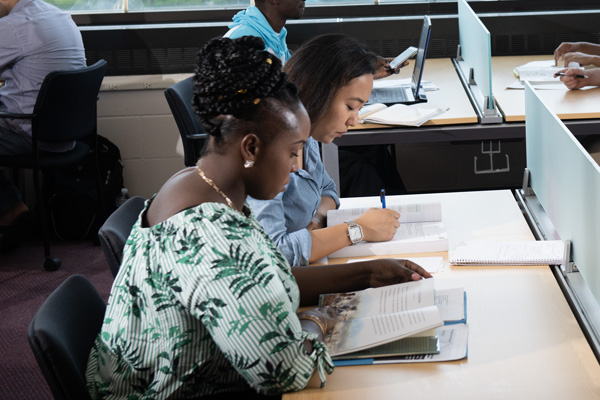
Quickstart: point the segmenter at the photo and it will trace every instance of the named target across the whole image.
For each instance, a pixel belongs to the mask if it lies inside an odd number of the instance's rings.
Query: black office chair
[[[144,206],[146,199],[140,196],[135,196],[130,198],[110,215],[99,230],[98,235],[101,247],[107,261],[113,277],[117,274],[122,260],[123,248],[132,228]]]
[[[72,275],[63,282],[44,302],[33,317],[28,329],[28,341],[44,377],[52,392],[55,399],[76,400],[83,400],[91,398],[86,385],[85,374],[88,358],[95,339],[100,332],[104,317],[106,306],[96,289],[83,275]]]
[[[200,152],[208,136],[194,111],[192,104],[193,90],[194,88],[193,77],[189,77],[165,89],[164,93],[175,120],[180,133],[184,149],[184,162],[186,166],[195,166],[197,161],[200,156]]]
[[[74,165],[81,161],[92,151],[97,155],[96,147],[97,103],[99,91],[107,66],[106,61],[100,60],[93,65],[79,70],[55,71],[48,74],[42,84],[32,114],[0,113],[0,118],[32,119],[32,154],[21,156],[0,156],[0,166],[13,168],[15,179],[17,169],[32,169],[37,203],[40,212],[44,243],[45,269],[51,271],[60,268],[60,260],[50,256],[50,234],[46,212],[49,207],[45,204],[40,181],[40,171]],[[38,141],[53,142],[63,142],[76,141],[75,147],[69,151],[57,153],[39,152]],[[96,157],[96,175],[99,215],[104,215],[101,181]],[[84,138],[93,143],[92,147],[82,141]]]

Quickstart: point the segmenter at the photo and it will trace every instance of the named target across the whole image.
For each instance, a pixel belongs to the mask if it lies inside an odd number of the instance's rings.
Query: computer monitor
[[[431,21],[428,16],[424,16],[424,19],[421,32],[419,44],[412,75],[411,83],[415,98],[419,98],[419,92],[422,88],[421,83],[423,72],[423,67],[427,52],[431,31]]]

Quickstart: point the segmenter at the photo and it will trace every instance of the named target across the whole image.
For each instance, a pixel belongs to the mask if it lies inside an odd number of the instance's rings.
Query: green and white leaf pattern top
[[[252,215],[247,217],[220,203],[205,203],[181,212],[161,223],[149,228],[143,228],[139,217],[126,243],[122,264],[113,284],[102,329],[92,349],[87,366],[87,383],[93,398],[110,399],[140,399],[193,398],[213,394],[248,390],[249,386],[259,393],[280,393],[303,389],[316,368],[324,385],[326,373],[333,372],[333,365],[324,345],[316,340],[316,335],[302,331],[296,312],[299,304],[299,291],[288,263]],[[313,341],[314,351],[308,355],[303,344],[305,340]]]

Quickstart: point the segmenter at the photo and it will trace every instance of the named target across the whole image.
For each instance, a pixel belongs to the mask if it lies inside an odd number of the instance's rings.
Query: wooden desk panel
[[[327,379],[327,384],[322,390],[314,377],[304,391],[283,395],[284,400],[309,399],[436,399],[597,399],[600,395],[600,366],[581,331],[549,267],[449,267],[446,256],[444,271],[435,275],[437,288],[463,286],[467,293],[467,318],[469,326],[469,354],[467,359],[450,362],[338,367]],[[405,204],[425,200],[442,201],[443,219],[448,231],[450,253],[461,240],[531,240],[533,237],[510,191],[487,191],[407,196],[389,196],[388,203],[397,201]],[[361,203],[365,199],[342,199],[345,206]],[[433,256],[447,253],[428,253],[420,256]]]
[[[458,75],[450,59],[442,58],[436,59],[427,59],[424,67],[423,76],[423,80],[433,82],[440,90],[426,92],[429,103],[450,106],[449,110],[427,122],[422,126],[429,126],[459,124],[473,124],[478,122],[477,115],[471,104]],[[403,79],[411,76],[413,67],[414,60],[411,60],[411,64],[407,67],[403,68],[400,74],[391,76],[384,79]],[[391,127],[387,125],[371,124],[359,124],[354,129],[388,128]]]
[[[517,81],[513,72],[514,68],[525,64],[531,61],[547,60],[552,59],[552,55],[520,56],[492,57],[492,88],[493,94],[507,122],[525,121],[524,90],[506,89],[508,85]],[[561,90],[539,90],[540,96],[547,105],[562,120],[574,119],[583,119],[600,118],[600,87],[588,87],[578,90],[570,91],[563,85]]]

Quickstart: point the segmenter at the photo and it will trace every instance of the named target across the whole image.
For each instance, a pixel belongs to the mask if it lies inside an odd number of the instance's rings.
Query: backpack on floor
[[[57,238],[63,240],[90,238],[95,238],[99,228],[110,214],[116,209],[115,200],[120,193],[123,186],[123,168],[119,148],[105,137],[97,135],[98,145],[98,161],[103,192],[104,215],[98,215],[98,204],[100,197],[96,189],[96,182],[94,178],[94,158],[92,152],[76,166],[49,170],[45,173],[43,190],[48,208],[49,225],[52,234]]]

